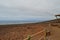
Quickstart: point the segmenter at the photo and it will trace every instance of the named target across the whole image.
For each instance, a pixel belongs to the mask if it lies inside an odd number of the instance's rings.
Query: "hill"
[[[53,20],[47,21],[35,23],[25,24],[17,24],[5,25],[0,25],[0,40],[22,40],[26,38],[27,38],[28,35],[31,35],[41,31],[45,29],[47,29],[51,31],[52,31],[53,34],[53,29],[50,28],[55,27],[60,27],[58,26],[60,25],[56,24],[60,22],[60,19],[55,19]],[[38,40],[40,38],[38,37],[37,37],[38,36],[39,36],[40,34],[38,35],[35,37],[37,38],[32,39],[34,40]],[[49,25],[50,23],[50,27],[49,29]],[[46,34],[42,34],[41,35],[44,35]]]

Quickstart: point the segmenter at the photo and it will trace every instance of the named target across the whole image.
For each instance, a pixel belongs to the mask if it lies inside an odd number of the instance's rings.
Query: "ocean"
[[[0,25],[4,25],[13,24],[22,24],[31,23],[42,22],[40,21],[0,21]]]

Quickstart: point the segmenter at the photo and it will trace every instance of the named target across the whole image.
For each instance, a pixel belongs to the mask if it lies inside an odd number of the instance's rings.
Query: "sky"
[[[56,14],[60,14],[60,0],[0,0],[0,20],[28,20],[32,19],[39,20],[48,20],[56,18],[53,16]]]

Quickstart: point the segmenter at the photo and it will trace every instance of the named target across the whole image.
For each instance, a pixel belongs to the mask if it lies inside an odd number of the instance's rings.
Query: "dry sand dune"
[[[38,32],[44,29],[43,28],[43,27],[40,26],[40,24],[22,24],[24,25],[20,24],[22,25],[17,24],[15,25],[0,25],[0,40],[22,40],[27,37],[27,36]]]
[[[60,24],[55,23],[58,21],[54,20],[50,20],[52,21],[48,21],[39,23],[27,24],[21,24],[9,25],[0,25],[0,40],[22,40],[26,38],[27,38],[28,35],[31,35],[41,31],[44,29],[48,28],[49,26],[49,22],[50,24],[50,29],[49,30],[51,31],[51,35],[49,36],[48,40],[60,40]],[[32,40],[37,40],[39,38],[37,37],[34,39]],[[59,19],[58,22],[60,21]],[[39,36],[38,34],[37,36]],[[59,26],[58,27],[58,25],[59,25]],[[42,35],[43,35],[43,34],[42,33]]]

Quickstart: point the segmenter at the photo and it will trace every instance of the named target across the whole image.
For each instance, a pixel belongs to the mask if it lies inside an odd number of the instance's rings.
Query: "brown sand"
[[[15,25],[0,25],[0,40],[23,40],[25,38],[29,35],[39,32],[44,29],[44,28],[39,25],[41,24],[17,24]]]
[[[0,25],[0,40],[21,40],[25,39],[28,35],[34,34],[43,30],[44,29],[49,27],[49,22],[50,24],[50,29],[49,30],[51,31],[51,35],[49,36],[48,40],[60,40],[60,24],[54,23],[57,21],[55,20],[51,20],[53,21],[48,21],[40,23],[30,24],[21,24],[9,25]],[[58,22],[60,21],[59,19]],[[39,36],[38,34],[37,36]],[[42,33],[42,35],[43,35],[43,34]],[[34,38],[34,40],[35,40],[35,39]]]

